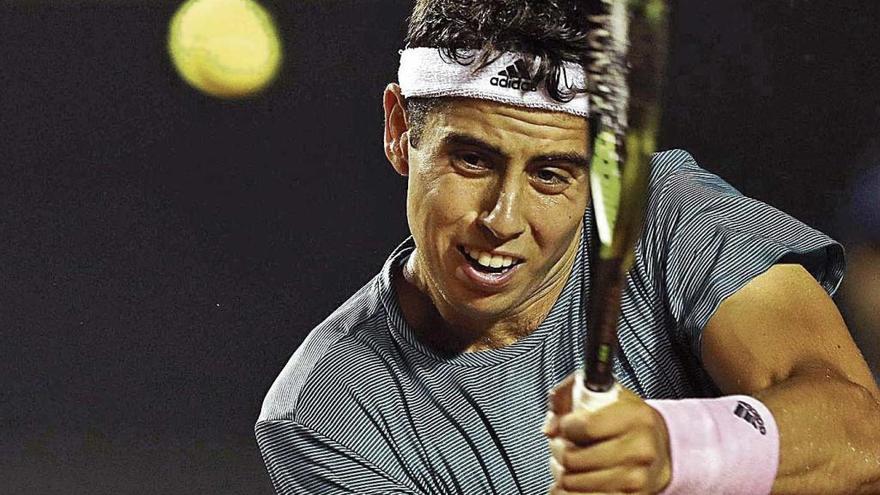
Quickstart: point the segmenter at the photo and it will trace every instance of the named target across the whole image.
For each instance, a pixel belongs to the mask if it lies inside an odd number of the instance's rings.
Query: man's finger
[[[639,427],[654,428],[656,419],[655,413],[649,406],[632,401],[621,400],[594,412],[589,412],[582,410],[576,410],[559,418],[559,434],[577,444],[585,446],[598,441],[622,435]]]
[[[572,389],[574,382],[574,374],[567,377],[549,392],[548,397],[548,410],[558,416],[561,416],[571,411],[572,405]]]
[[[564,473],[554,484],[566,492],[583,493],[617,493],[621,492],[630,493],[636,492],[640,493],[645,491],[649,482],[649,471],[645,468],[636,468],[617,467],[582,473]]]
[[[569,473],[573,473],[606,469],[617,466],[649,466],[658,459],[657,447],[648,436],[625,435],[594,444],[587,447],[581,447],[574,445],[562,438],[551,439],[550,445],[552,456],[560,467]]]
[[[609,493],[605,492],[573,492],[562,489],[557,483],[554,483],[550,486],[548,494],[551,495],[629,495],[622,492],[613,492]]]
[[[548,393],[548,406],[547,417],[543,429],[543,433],[551,438],[558,434],[558,426],[560,417],[570,412],[572,407],[572,389],[574,382],[574,375],[569,375]]]

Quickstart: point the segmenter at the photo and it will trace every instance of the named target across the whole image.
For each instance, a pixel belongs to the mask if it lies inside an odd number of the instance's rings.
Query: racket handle
[[[582,369],[575,374],[575,382],[572,388],[572,401],[573,409],[585,410],[591,412],[597,411],[617,401],[619,396],[620,387],[616,382],[608,391],[602,392],[597,392],[587,389],[584,383],[584,375]]]

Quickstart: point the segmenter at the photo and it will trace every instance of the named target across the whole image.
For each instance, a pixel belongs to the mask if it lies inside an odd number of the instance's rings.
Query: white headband
[[[554,100],[548,93],[545,81],[533,81],[531,74],[535,73],[519,55],[512,53],[505,53],[492,63],[477,72],[473,72],[473,68],[442,57],[437,48],[410,48],[401,51],[398,79],[402,94],[406,97],[467,97],[489,100],[512,105],[563,112],[584,117],[588,116],[589,107],[587,93],[577,93],[572,100],[565,102]],[[585,72],[578,64],[564,63],[560,77],[560,89],[585,87]],[[541,61],[536,58],[535,67]]]

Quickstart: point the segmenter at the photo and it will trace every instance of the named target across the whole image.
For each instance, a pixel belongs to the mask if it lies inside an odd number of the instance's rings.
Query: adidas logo
[[[518,59],[514,64],[510,65],[504,70],[500,71],[497,76],[493,76],[490,80],[490,85],[506,88],[515,89],[519,89],[523,91],[537,91],[537,83],[533,81],[528,69],[523,59]]]
[[[733,413],[750,424],[763,435],[766,435],[766,428],[763,420],[759,413],[749,404],[742,401],[737,401],[738,403]]]

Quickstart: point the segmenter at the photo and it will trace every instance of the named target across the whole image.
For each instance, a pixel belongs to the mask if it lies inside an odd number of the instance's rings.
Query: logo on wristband
[[[737,401],[737,405],[733,413],[750,424],[763,435],[766,435],[766,428],[763,420],[758,412],[749,404],[742,401]]]

